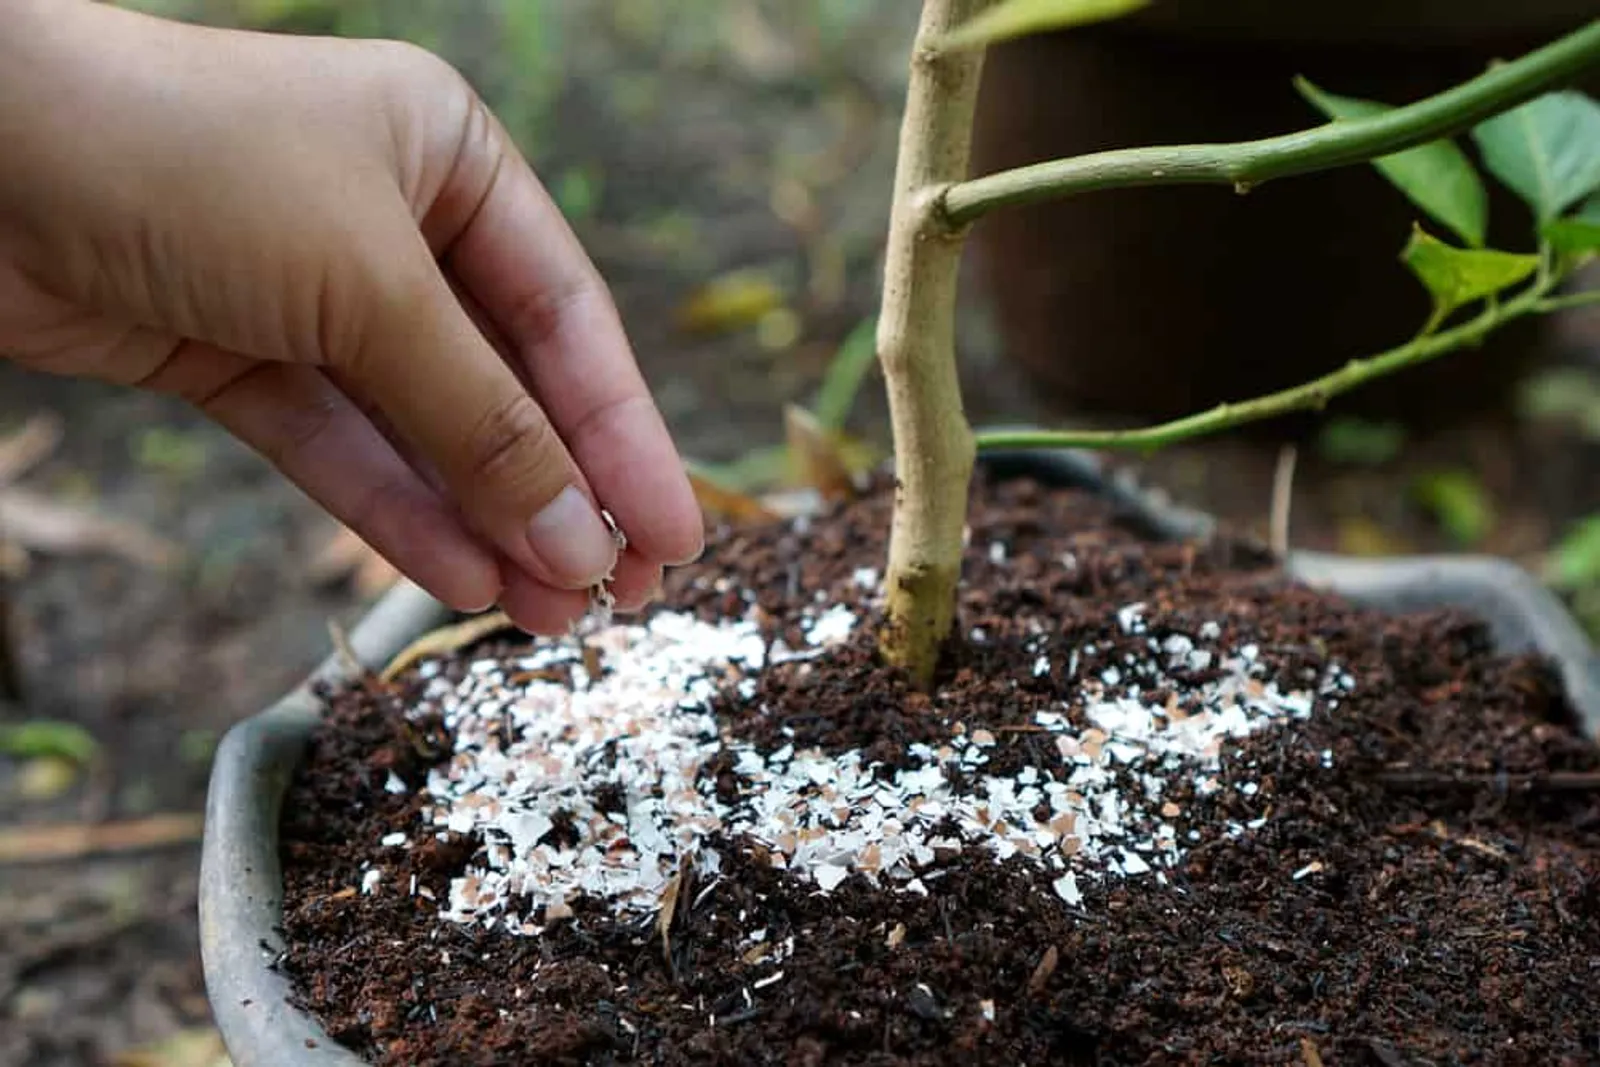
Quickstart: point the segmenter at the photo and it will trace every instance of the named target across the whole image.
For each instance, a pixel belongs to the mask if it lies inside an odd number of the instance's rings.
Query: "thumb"
[[[617,561],[616,545],[583,475],[543,409],[478,328],[455,295],[408,213],[390,242],[372,242],[374,264],[352,298],[358,305],[341,317],[357,327],[326,356],[351,387],[382,412],[394,430],[432,466],[467,521],[520,568],[549,586],[579,590],[605,579]],[[322,302],[329,314],[339,314],[335,301]]]

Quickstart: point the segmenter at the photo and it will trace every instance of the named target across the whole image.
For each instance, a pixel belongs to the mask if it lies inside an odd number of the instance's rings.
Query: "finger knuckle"
[[[437,54],[411,41],[394,39],[370,41],[369,45],[380,59],[387,74],[404,85],[425,89],[458,91],[468,84],[457,69]]]
[[[397,502],[407,499],[406,486],[393,479],[383,479],[366,485],[346,506],[343,522],[370,543],[376,541],[392,552],[397,545],[404,545],[409,524],[389,521]]]
[[[477,423],[468,439],[467,460],[467,476],[475,482],[510,489],[523,486],[530,482],[548,480],[546,470],[559,453],[561,447],[550,423],[531,396],[518,393],[490,408]]]
[[[609,299],[604,286],[598,279],[585,274],[564,283],[536,288],[523,294],[513,302],[510,312],[511,334],[530,350],[537,350],[555,342],[591,308],[603,308]]]
[[[330,396],[312,398],[294,408],[284,416],[275,433],[262,444],[262,451],[269,462],[280,468],[295,465],[299,457],[316,455],[322,443],[337,421],[341,409],[335,399]]]

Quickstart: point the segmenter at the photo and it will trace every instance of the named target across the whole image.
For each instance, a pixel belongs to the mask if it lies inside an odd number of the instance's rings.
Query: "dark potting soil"
[[[342,1043],[380,1064],[1139,1064],[1182,1063],[1411,1064],[1600,1063],[1600,751],[1577,735],[1554,673],[1532,657],[1496,657],[1479,622],[1450,612],[1387,617],[1285,581],[1256,548],[1224,538],[1208,546],[1150,544],[1122,525],[1104,502],[1023,482],[976,488],[959,623],[962,634],[932,699],[915,694],[873,660],[870,624],[809,664],[761,670],[753,698],[716,701],[724,733],[764,749],[813,745],[905,765],[909,745],[986,729],[995,739],[984,775],[1062,759],[1032,724],[1038,711],[1061,707],[1072,650],[1095,645],[1110,664],[1147,646],[1117,624],[1116,608],[1140,601],[1164,629],[1192,633],[1213,622],[1227,644],[1253,644],[1285,681],[1335,660],[1355,683],[1337,707],[1225,744],[1216,790],[1169,793],[1179,830],[1208,829],[1160,882],[1149,876],[1085,879],[1076,905],[1050,892],[1050,876],[1018,856],[1001,863],[977,848],[942,858],[927,895],[888,891],[851,877],[826,896],[739,841],[722,841],[720,879],[683,887],[667,933],[584,900],[535,938],[441,920],[439,902],[484,845],[478,838],[424,833],[410,851],[380,850],[380,838],[421,828],[427,775],[451,746],[441,722],[406,720],[424,685],[415,675],[330,693],[328,716],[284,805],[286,970],[303,1005]],[[665,605],[710,619],[745,614],[748,589],[781,635],[825,592],[834,603],[859,604],[858,570],[881,565],[889,495],[882,490],[803,526],[719,531],[703,562],[670,577]],[[472,660],[528,647],[502,640],[450,657],[441,673],[458,678]],[[793,950],[778,969],[745,946],[755,927]],[[742,788],[732,761],[715,759],[703,770],[730,799]],[[416,884],[432,894],[360,891],[367,864],[382,868],[384,885]],[[1234,836],[1211,831],[1230,822],[1252,828]]]

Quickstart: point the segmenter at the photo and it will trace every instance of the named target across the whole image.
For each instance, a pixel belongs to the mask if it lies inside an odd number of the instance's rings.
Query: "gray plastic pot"
[[[278,818],[284,794],[320,716],[313,688],[318,682],[341,680],[347,668],[332,657],[301,686],[269,709],[231,729],[216,753],[208,799],[199,896],[202,953],[209,1000],[235,1067],[354,1067],[364,1061],[334,1043],[313,1019],[288,1004],[289,984],[272,966],[281,951],[282,883],[278,849]],[[1521,569],[1502,560],[1463,557],[1360,560],[1320,554],[1296,554],[1287,565],[1294,575],[1382,609],[1409,610],[1450,606],[1471,610],[1487,621],[1501,651],[1539,650],[1554,659],[1587,733],[1600,737],[1600,658],[1559,602]],[[1058,484],[1089,488],[1116,502],[1153,537],[1169,539],[1205,538],[1215,526],[1210,516],[1169,505],[1123,481],[1105,478],[1093,457],[1075,453],[1018,453],[985,457],[984,468],[1001,477],[1032,476]],[[353,653],[365,666],[379,667],[419,635],[449,620],[451,612],[415,587],[402,583],[381,600],[350,635]]]

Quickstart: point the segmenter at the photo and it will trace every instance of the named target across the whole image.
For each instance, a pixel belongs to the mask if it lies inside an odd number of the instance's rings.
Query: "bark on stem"
[[[897,486],[886,581],[889,624],[881,642],[887,660],[907,670],[920,686],[931,683],[941,644],[952,625],[975,443],[963,407],[956,367],[953,323],[963,234],[946,225],[937,207],[944,188],[965,178],[983,55],[981,48],[939,54],[930,42],[972,18],[989,0],[925,0],[912,56],[908,90],[900,134],[877,342],[887,388],[893,432]]]

